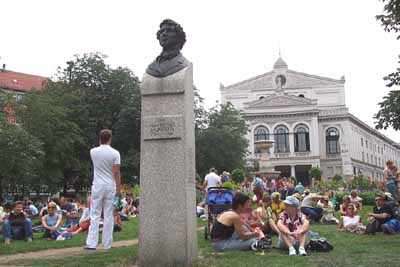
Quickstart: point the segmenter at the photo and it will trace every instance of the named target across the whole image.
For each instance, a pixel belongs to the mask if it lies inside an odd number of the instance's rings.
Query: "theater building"
[[[383,179],[383,171],[386,160],[392,159],[398,167],[400,160],[400,145],[374,129],[350,113],[345,103],[345,78],[335,79],[290,70],[285,62],[280,57],[274,65],[271,71],[228,86],[220,85],[222,103],[231,102],[235,107],[243,112],[249,127],[249,132],[247,137],[249,141],[249,159],[256,159],[260,156],[253,143],[258,140],[268,139],[276,141],[270,152],[270,158],[275,170],[281,171],[283,176],[294,176],[305,185],[311,184],[308,171],[312,167],[320,167],[324,178],[328,179],[337,174],[341,175],[349,179],[356,175],[362,174],[377,180]]]

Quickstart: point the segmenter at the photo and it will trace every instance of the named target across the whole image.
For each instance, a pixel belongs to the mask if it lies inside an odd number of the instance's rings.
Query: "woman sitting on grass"
[[[338,230],[339,231],[344,231],[354,233],[361,234],[365,233],[366,228],[361,222],[361,217],[358,215],[356,215],[356,208],[355,204],[351,203],[347,206],[346,212],[347,210],[346,215],[342,216],[341,217],[339,221]]]
[[[47,209],[48,213],[48,214],[42,217],[42,225],[45,229],[45,231],[43,237],[48,239],[49,240],[56,240],[57,238],[61,233],[59,228],[61,224],[62,219],[62,215],[56,211],[58,205],[54,202],[50,202]]]
[[[233,199],[232,206],[233,210],[229,210],[222,213],[218,216],[212,228],[211,235],[213,243],[212,245],[215,250],[249,250],[253,247],[257,247],[257,240],[263,238],[264,236],[261,229],[257,228],[253,231],[250,230],[248,226],[244,224],[240,216],[241,213],[247,213],[251,208],[251,200],[248,196],[241,193],[236,193]]]
[[[264,234],[268,234],[270,235],[276,233],[274,234],[279,234],[279,230],[276,224],[277,219],[275,214],[272,211],[271,207],[271,203],[272,201],[270,196],[264,194],[261,205],[256,210],[256,215],[259,221],[261,222],[262,230]]]
[[[339,212],[341,216],[345,216],[347,213],[347,209],[348,205],[352,202],[351,201],[349,196],[345,196],[344,198],[343,196],[343,202],[340,206],[340,208]]]

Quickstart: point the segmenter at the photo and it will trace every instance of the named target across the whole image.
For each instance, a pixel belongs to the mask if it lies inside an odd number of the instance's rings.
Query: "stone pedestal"
[[[197,256],[197,251],[195,183],[195,151],[194,128],[194,105],[192,64],[173,75],[162,78],[156,78],[144,73],[141,87],[142,101],[140,183],[141,190],[140,203],[139,264],[141,267],[174,266],[188,266]]]

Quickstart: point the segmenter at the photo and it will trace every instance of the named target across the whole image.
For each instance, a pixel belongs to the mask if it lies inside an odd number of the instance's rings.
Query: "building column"
[[[296,176],[295,169],[295,165],[291,165],[291,176],[295,177]]]

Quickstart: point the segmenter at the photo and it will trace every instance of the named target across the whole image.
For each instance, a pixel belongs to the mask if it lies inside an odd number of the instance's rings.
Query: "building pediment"
[[[228,86],[221,85],[220,89],[222,93],[223,92],[228,93],[250,91],[255,91],[272,90],[277,88],[276,77],[278,75],[285,75],[285,83],[282,87],[282,89],[310,88],[328,88],[340,86],[343,86],[345,79],[338,80],[320,76],[300,72],[289,70],[287,70],[283,72],[278,72],[272,71]]]
[[[261,109],[270,108],[293,106],[293,107],[300,106],[311,106],[315,104],[313,100],[301,97],[291,95],[283,94],[274,94],[267,97],[247,103],[244,103],[245,107],[245,109]]]

